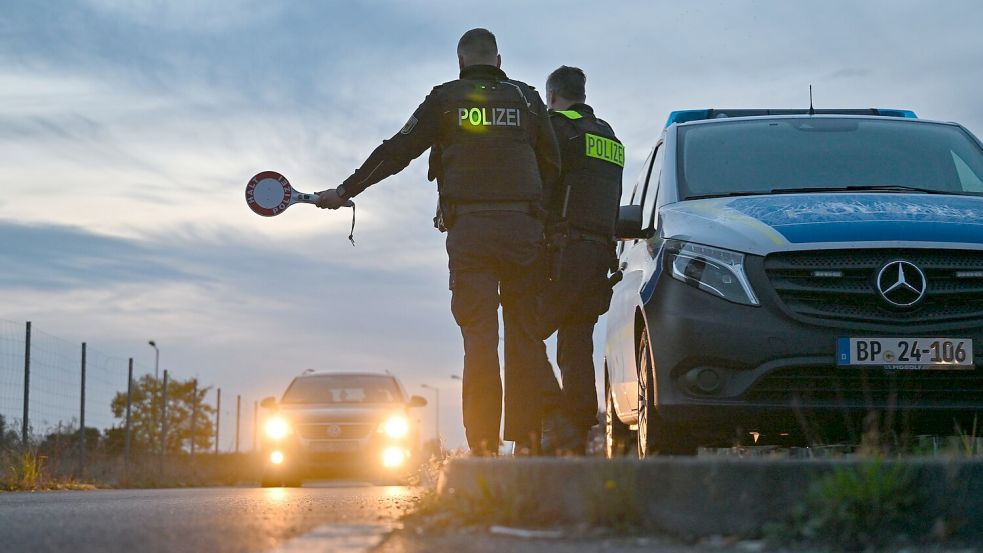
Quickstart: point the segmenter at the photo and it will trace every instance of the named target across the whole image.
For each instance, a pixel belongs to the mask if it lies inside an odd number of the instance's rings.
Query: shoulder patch
[[[568,119],[574,120],[581,119],[583,116],[576,111],[572,110],[556,110],[552,113],[560,114]]]
[[[406,135],[412,132],[418,122],[418,120],[415,116],[411,116],[407,122],[404,126],[400,131],[400,134]]]

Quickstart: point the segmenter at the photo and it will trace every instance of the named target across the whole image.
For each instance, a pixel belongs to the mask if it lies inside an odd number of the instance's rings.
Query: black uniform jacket
[[[439,96],[441,86],[437,86],[423,101],[403,128],[391,138],[377,147],[359,169],[343,182],[346,196],[353,197],[372,185],[400,171],[429,148],[439,144],[443,141],[441,119],[443,115]],[[560,169],[560,153],[547,110],[538,93],[524,83],[520,83],[533,93],[527,99],[529,107],[535,118],[531,145],[534,151],[543,188],[541,201],[545,204],[550,201],[557,185]],[[460,79],[491,79],[504,81],[508,78],[501,69],[488,65],[473,65],[462,69]],[[431,181],[436,176],[431,169]],[[498,183],[487,183],[489,187]]]
[[[624,148],[608,123],[596,117],[592,108],[584,103],[577,103],[562,111],[551,111],[551,118],[561,151],[562,171],[557,187],[558,191],[545,206],[553,222],[565,221],[573,228],[602,236],[613,236],[621,196],[624,159]]]

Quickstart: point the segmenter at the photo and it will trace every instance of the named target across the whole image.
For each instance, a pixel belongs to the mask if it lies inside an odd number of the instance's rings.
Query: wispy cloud
[[[120,284],[193,280],[199,278],[154,258],[153,251],[141,244],[118,238],[96,235],[74,227],[29,225],[0,222],[0,236],[4,237],[0,250],[0,264],[4,269],[0,274],[0,288],[37,290],[47,292],[86,288],[105,288]]]

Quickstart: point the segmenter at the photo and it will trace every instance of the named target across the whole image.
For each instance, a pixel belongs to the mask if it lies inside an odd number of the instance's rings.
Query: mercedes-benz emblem
[[[889,262],[878,272],[876,285],[880,296],[891,305],[897,307],[911,307],[923,299],[927,288],[927,280],[922,270],[909,261],[898,260]]]
[[[341,426],[336,425],[330,425],[327,429],[327,436],[332,438],[336,438],[340,436],[342,432]]]

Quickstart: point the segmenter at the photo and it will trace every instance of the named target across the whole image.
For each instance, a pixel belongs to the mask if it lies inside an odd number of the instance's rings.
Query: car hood
[[[361,406],[288,405],[281,405],[280,413],[295,424],[318,423],[361,422],[379,422],[391,415],[398,413],[405,413],[405,407],[401,404]]]
[[[660,213],[662,237],[690,241],[758,255],[791,250],[875,247],[912,247],[916,248],[953,247],[983,249],[983,197],[888,193],[816,193],[720,198],[683,201],[663,207]]]

